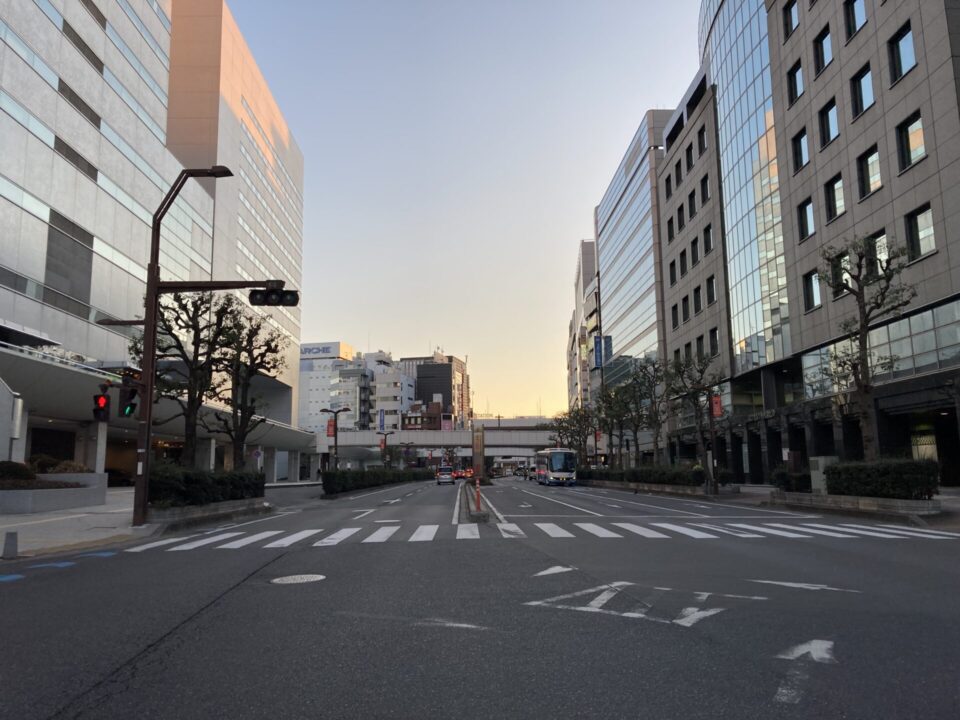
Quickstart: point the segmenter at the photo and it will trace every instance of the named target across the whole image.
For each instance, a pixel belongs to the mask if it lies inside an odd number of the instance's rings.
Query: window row
[[[674,239],[676,232],[682,231],[685,227],[687,218],[691,220],[696,216],[698,211],[697,198],[697,193],[695,189],[689,193],[686,204],[681,203],[677,208],[676,223],[675,225],[673,216],[667,219],[667,233],[668,243]],[[701,180],[700,185],[700,197],[699,202],[701,207],[708,202],[711,196],[710,189],[709,176],[705,175]]]
[[[720,353],[719,335],[718,328],[715,327],[710,329],[707,336],[709,345],[709,357],[717,357]],[[674,349],[674,362],[679,365],[683,360],[692,361],[694,349],[692,343],[689,342],[684,345],[682,356],[680,348]],[[696,338],[696,356],[699,358],[705,358],[704,335],[701,335]]]
[[[688,256],[686,248],[680,252],[678,260],[674,260],[669,263],[669,279],[671,287],[676,284],[678,275],[677,272],[677,264],[679,260],[679,277],[684,277],[687,273],[688,268],[687,263]],[[699,263],[701,255],[700,238],[694,237],[690,244],[690,268],[694,267]],[[712,225],[706,225],[703,231],[703,245],[702,250],[704,257],[714,249],[714,244],[712,234]]]
[[[847,39],[850,40],[865,25],[867,21],[865,0],[843,0],[843,16]],[[800,21],[798,0],[789,0],[782,9],[784,37],[785,41],[790,38],[799,27]],[[815,3],[811,2],[811,6]]]
[[[685,323],[689,321],[690,317],[690,296],[688,295],[683,297],[679,304],[674,304],[671,309],[671,321],[672,329],[676,329],[680,326],[681,322]],[[717,300],[717,287],[715,275],[712,275],[706,279],[706,302],[707,306],[713,305]],[[693,313],[698,315],[703,309],[703,289],[699,284],[693,291],[692,295],[693,299]]]
[[[682,161],[678,160],[674,167],[674,175],[672,176],[668,173],[665,180],[665,193],[667,200],[672,196],[675,184],[678,189],[683,179],[683,170]],[[707,135],[705,125],[701,125],[697,133],[697,158],[702,157],[707,149]],[[687,174],[691,171],[695,164],[693,144],[692,141],[687,147],[685,151],[685,160]]]

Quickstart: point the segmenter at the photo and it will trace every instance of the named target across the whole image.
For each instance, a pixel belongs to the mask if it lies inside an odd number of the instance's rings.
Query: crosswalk
[[[282,529],[249,533],[238,531],[219,532],[162,539],[126,549],[130,554],[151,551],[179,552],[200,549],[233,550],[252,548],[331,547],[346,544],[376,544],[401,542],[422,543],[442,540],[521,539],[525,538],[614,540],[628,538],[650,540],[719,540],[806,539],[959,540],[960,533],[882,524],[874,525],[855,523],[829,523],[729,522],[715,520],[711,522],[650,522],[642,525],[628,522],[572,522],[565,525],[547,522],[536,522],[522,527],[515,523],[441,525],[431,524],[404,526],[400,523],[371,528],[358,526],[338,528],[322,536],[324,529],[305,529],[287,534]]]

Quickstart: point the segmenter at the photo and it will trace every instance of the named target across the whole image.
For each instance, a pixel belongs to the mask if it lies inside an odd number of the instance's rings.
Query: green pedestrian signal
[[[120,417],[134,417],[137,407],[136,399],[138,394],[137,388],[129,386],[120,388],[119,413]]]

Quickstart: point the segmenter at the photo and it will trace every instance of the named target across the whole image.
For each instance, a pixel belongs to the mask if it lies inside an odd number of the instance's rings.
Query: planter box
[[[594,487],[627,490],[636,490],[646,493],[708,497],[717,497],[713,495],[706,496],[702,485],[681,485],[622,482],[598,480],[587,480],[582,483]],[[721,494],[739,493],[739,486],[729,486],[720,490]]]
[[[164,508],[148,508],[147,521],[151,523],[160,523],[168,525],[169,530],[207,522],[211,520],[228,519],[253,514],[270,512],[274,509],[261,497],[212,503],[205,505]]]
[[[940,500],[915,500],[854,496],[796,493],[775,490],[771,492],[771,502],[788,506],[838,511],[847,511],[872,514],[889,515],[936,515],[942,511]]]
[[[36,490],[8,490],[0,491],[0,513],[9,514],[26,514],[100,505],[106,504],[107,477],[106,473],[71,473],[69,474],[38,474],[37,478],[43,480],[54,480],[74,482],[86,485],[81,488],[60,488]]]

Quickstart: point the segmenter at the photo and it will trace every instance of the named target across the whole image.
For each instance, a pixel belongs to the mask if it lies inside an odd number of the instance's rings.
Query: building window
[[[700,200],[702,205],[708,201],[710,197],[709,182],[709,176],[705,175],[701,180],[700,187]]]
[[[792,104],[803,94],[804,88],[802,68],[802,63],[799,61],[789,69],[787,74],[788,96],[789,103]]]
[[[838,112],[835,98],[833,98],[819,111],[819,119],[821,138],[821,148],[827,145],[839,136],[839,129]]]
[[[680,276],[683,277],[687,274],[687,259],[686,250],[682,250],[679,255],[680,267]]]
[[[678,160],[675,164],[675,183],[678,189],[683,177],[681,162]]]
[[[888,43],[890,57],[891,83],[896,82],[916,65],[915,50],[910,23],[908,21]]]
[[[689,319],[690,314],[689,311],[689,296],[684,296],[681,301],[682,315],[682,320],[685,324]]]
[[[705,126],[701,126],[701,127],[698,131],[697,137],[698,153],[701,157],[704,154],[707,148],[706,134],[706,130]]]
[[[720,351],[719,346],[719,336],[717,327],[709,330],[709,345],[711,358],[719,355]]]
[[[900,170],[903,171],[925,156],[925,147],[922,120],[919,112],[912,115],[896,128],[899,163]]]
[[[783,7],[784,38],[789,38],[799,25],[799,8],[796,0],[791,0]]]
[[[811,271],[803,276],[803,285],[804,303],[805,311],[810,311],[821,306],[821,301],[819,276],[817,271]]]
[[[694,161],[694,156],[693,147],[692,143],[687,146],[685,153],[686,157],[686,168],[688,172],[693,169]]]
[[[869,263],[867,266],[869,276],[876,276],[880,275],[887,265],[889,258],[886,235],[884,229],[873,235],[869,240]]]
[[[677,281],[676,268],[676,261],[671,261],[669,264],[669,272],[670,286],[675,285]]]
[[[707,304],[711,305],[715,303],[717,299],[715,276],[711,275],[706,281],[707,295]]]
[[[814,48],[815,70],[816,74],[820,73],[833,61],[832,40],[829,26],[828,24],[814,40]]]
[[[667,222],[667,226],[668,242],[673,241],[675,232],[674,229],[674,222],[673,218],[669,218]]]
[[[689,361],[692,359],[692,350],[691,343],[687,342],[684,347],[684,355],[686,360]]]
[[[845,208],[842,176],[838,174],[824,185],[824,190],[826,213],[827,220],[831,221],[844,212]]]
[[[703,308],[702,299],[702,293],[701,288],[699,285],[694,289],[693,296],[694,313],[697,314],[701,312]]]
[[[809,161],[809,154],[808,139],[806,129],[802,129],[792,140],[794,167],[794,172],[797,172],[805,166]]]
[[[674,304],[671,309],[672,328],[677,329],[679,325],[679,318],[678,305]]]
[[[844,5],[844,15],[847,35],[848,39],[857,33],[863,26],[866,22],[866,15],[865,0],[845,0]]]
[[[696,349],[697,357],[701,359],[704,357],[704,338],[702,334],[696,338]]]
[[[688,196],[688,208],[689,216],[691,219],[695,217],[697,211],[696,202],[696,190],[690,192]]]
[[[850,259],[848,253],[844,252],[834,257],[831,264],[831,272],[833,276],[835,289],[834,290],[834,297],[838,297],[848,292],[841,283],[849,284],[851,280],[849,272],[850,264]]]
[[[806,239],[815,232],[814,213],[812,198],[808,198],[800,204],[797,209],[798,223],[798,231],[801,242]]]
[[[875,145],[858,157],[857,163],[860,198],[862,199],[881,188],[881,179],[879,155],[877,146]]]
[[[932,213],[930,205],[926,204],[906,216],[906,227],[908,259],[913,261],[935,250],[935,243]]]
[[[681,362],[681,352],[679,348],[674,350],[674,363],[678,366]]]
[[[691,266],[696,266],[700,260],[699,245],[699,240],[695,237],[691,242]]]
[[[678,207],[677,214],[677,227],[678,231],[683,230],[685,226],[685,214],[684,207],[682,204]]]
[[[665,193],[666,199],[670,199],[672,195],[672,179],[670,175],[667,175],[665,182]]]
[[[712,225],[706,225],[703,231],[703,239],[704,253],[705,255],[711,252],[713,248],[712,231]]]
[[[856,118],[868,109],[874,104],[874,96],[872,80],[872,74],[868,63],[854,76],[851,82],[852,97],[853,103],[853,117]]]

